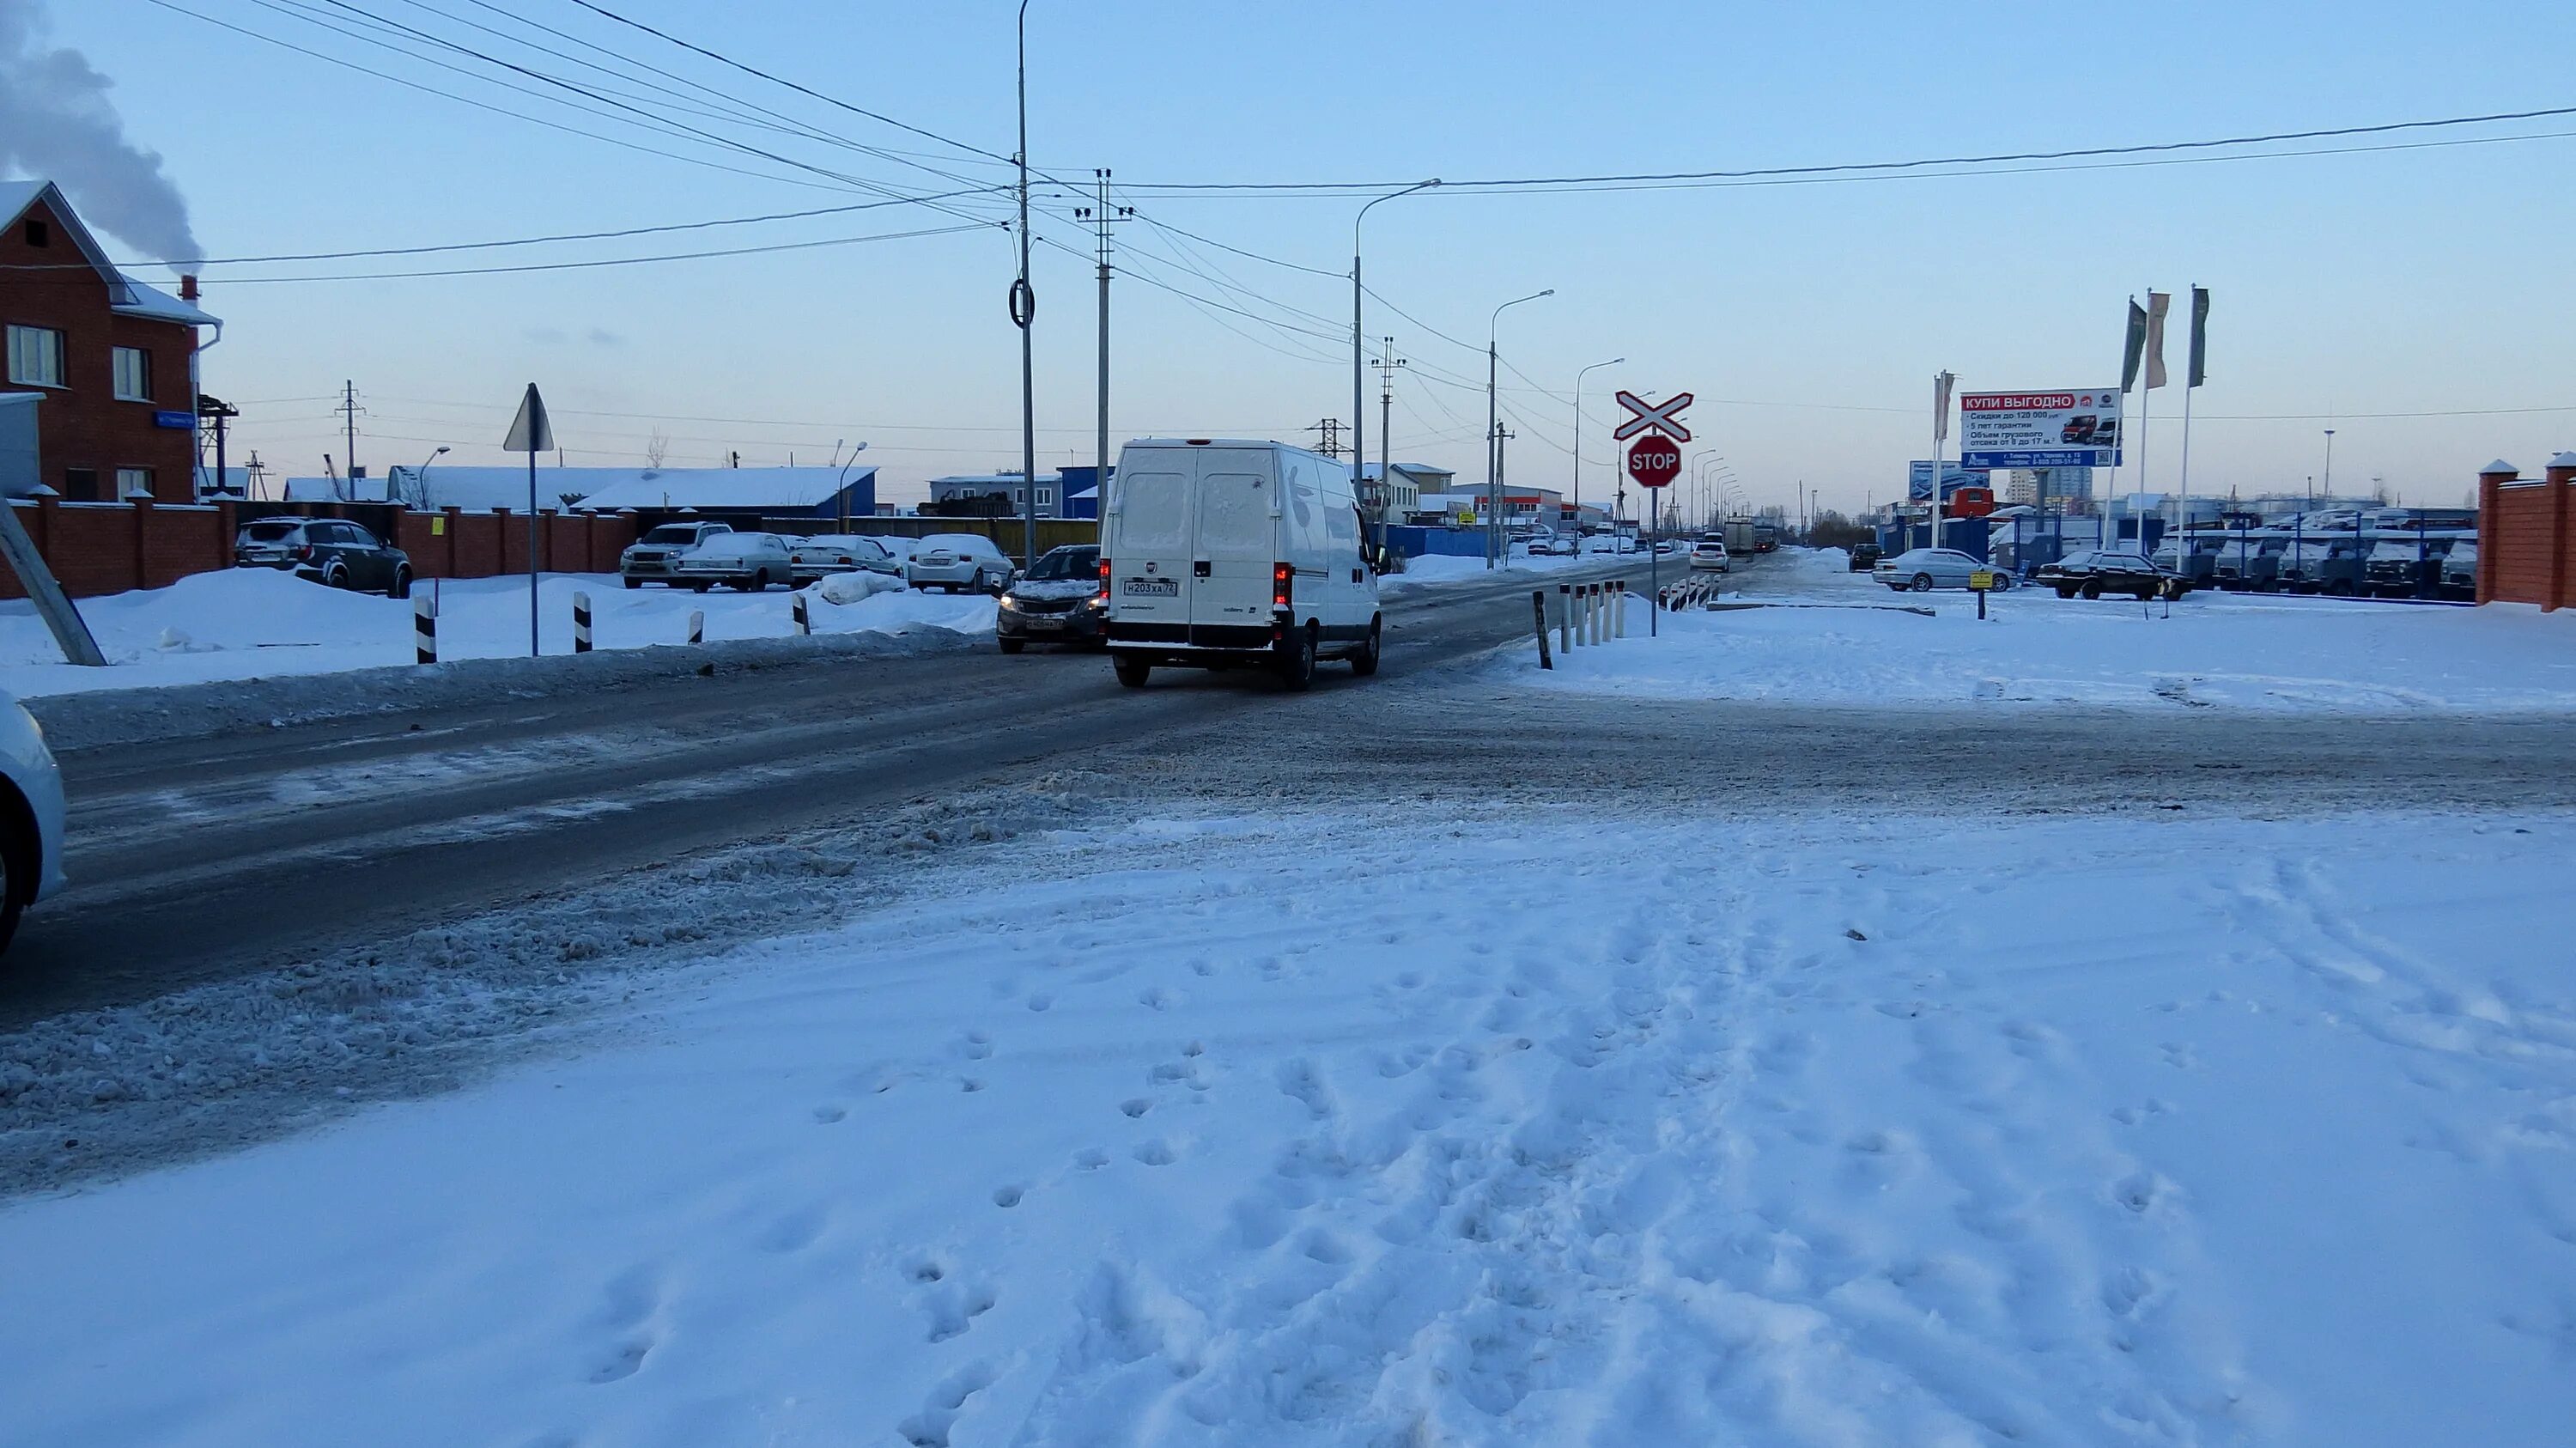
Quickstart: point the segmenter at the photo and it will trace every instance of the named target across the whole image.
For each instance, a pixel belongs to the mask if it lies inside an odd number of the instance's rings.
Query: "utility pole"
[[[1376,365],[1381,373],[1381,468],[1375,500],[1375,512],[1380,530],[1387,526],[1388,503],[1392,495],[1391,452],[1390,444],[1391,426],[1392,378],[1394,371],[1407,365],[1405,360],[1393,356],[1393,337],[1383,338],[1384,345]]]
[[[1089,207],[1077,208],[1077,218],[1090,221],[1094,226],[1098,287],[1097,451],[1094,485],[1099,503],[1105,506],[1110,466],[1109,450],[1111,233],[1113,223],[1133,215],[1133,207],[1112,208],[1107,195],[1111,170],[1095,169],[1095,203]],[[1068,499],[1059,499],[1059,516],[1071,516]]]
[[[1027,130],[1025,21],[1029,0],[1023,0],[1018,10],[1018,118],[1017,179],[1019,272],[1011,296],[1011,313],[1022,339],[1023,480],[1026,499],[1024,538],[1024,566],[1033,566],[1036,559],[1037,518],[1034,435],[1033,327],[1034,295],[1031,280],[1031,238],[1029,226],[1029,187]]]
[[[1508,566],[1508,532],[1503,515],[1507,490],[1505,479],[1507,443],[1515,434],[1497,427],[1494,452],[1495,458],[1493,497],[1494,515],[1490,524],[1499,549],[1499,560],[1496,566]]]
[[[1343,424],[1339,419],[1327,417],[1305,430],[1318,433],[1321,438],[1316,451],[1327,457],[1338,459],[1341,454],[1340,437]]]
[[[355,402],[353,381],[344,380],[344,397],[340,406],[334,410],[344,416],[346,448],[343,457],[349,497],[343,500],[355,500],[355,482],[363,473],[355,462],[354,429],[355,418],[361,410]]]

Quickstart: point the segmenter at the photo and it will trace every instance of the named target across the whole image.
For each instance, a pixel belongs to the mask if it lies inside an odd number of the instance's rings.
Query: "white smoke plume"
[[[112,84],[78,50],[49,48],[41,0],[0,0],[0,175],[56,181],[89,226],[113,236],[143,256],[176,262],[203,256],[191,228],[185,202],[162,169],[162,157],[129,141],[108,93]]]

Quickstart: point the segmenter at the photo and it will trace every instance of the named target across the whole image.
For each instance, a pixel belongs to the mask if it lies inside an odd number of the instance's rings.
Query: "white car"
[[[1983,571],[1996,573],[1999,586],[2009,587],[2009,577],[1966,553],[1955,549],[1916,548],[1878,562],[1871,571],[1874,580],[1898,592],[1969,588],[1973,574]]]
[[[720,582],[746,592],[762,591],[774,583],[792,583],[794,565],[786,545],[777,535],[764,532],[731,532],[711,537],[683,554],[671,565],[675,583],[703,593]]]
[[[832,574],[861,571],[900,576],[903,562],[880,540],[871,536],[850,534],[823,534],[799,538],[789,547],[794,584],[801,586]]]
[[[61,886],[65,804],[59,772],[34,718],[12,696],[0,691],[0,948],[5,948],[25,907]]]
[[[1731,572],[1731,560],[1725,544],[1721,541],[1710,539],[1700,541],[1692,547],[1689,565],[1694,571],[1713,571],[1724,573]]]
[[[939,587],[952,592],[962,589],[996,594],[1011,582],[1016,568],[991,540],[979,534],[934,534],[923,537],[902,569],[907,583],[915,589]]]

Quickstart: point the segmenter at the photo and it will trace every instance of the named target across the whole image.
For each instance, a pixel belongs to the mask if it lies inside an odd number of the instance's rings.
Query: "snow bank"
[[[2576,1003],[2558,939],[2576,819],[2361,818],[2247,825],[2176,818],[2004,822],[1805,815],[1752,822],[1508,815],[1365,828],[1335,817],[1101,825],[828,933],[759,946],[663,1002],[628,1044],[224,1159],[0,1211],[0,1393],[14,1441],[95,1445],[290,1443],[945,1444],[2286,1442],[2329,1446],[2556,1442],[2576,1415]]]
[[[1392,596],[1417,589],[1468,582],[1547,574],[1586,564],[1597,564],[1606,560],[1602,557],[1582,559],[1561,555],[1532,556],[1516,551],[1503,569],[1488,569],[1483,558],[1432,554],[1408,559],[1404,573],[1381,580],[1381,594]]]
[[[77,691],[326,673],[413,662],[413,605],[408,601],[336,591],[270,569],[232,569],[193,575],[169,587],[85,600],[79,605],[112,666],[102,670],[68,666],[29,602],[0,602],[0,688],[22,697]],[[546,575],[539,588],[539,626],[544,653],[570,653],[572,594],[591,595],[596,648],[618,650],[686,642],[688,614],[703,611],[708,641],[785,637],[791,633],[790,596],[782,590],[753,595],[721,591],[704,595],[656,587],[628,592],[614,575]],[[524,656],[528,649],[528,592],[524,577],[421,583],[438,598],[441,660]],[[994,625],[994,602],[988,597],[895,591],[837,601],[827,585],[808,590],[814,631],[903,633],[929,628],[982,634]]]
[[[1577,650],[1541,672],[1533,651],[1508,655],[1496,668],[1531,688],[1664,698],[1753,699],[1837,705],[2006,703],[2220,708],[2377,714],[2429,710],[2576,712],[2576,621],[2505,604],[2469,609],[2196,593],[2171,606],[2068,600],[2026,589],[1995,597],[1981,623],[1971,596],[1898,594],[1856,582],[1852,589],[1807,598],[1746,588],[1739,601],[1771,600],[1781,606],[1663,615],[1660,638],[1646,640],[1643,604],[1634,605],[1629,639],[1613,647]],[[1929,607],[1936,618],[1903,611]]]

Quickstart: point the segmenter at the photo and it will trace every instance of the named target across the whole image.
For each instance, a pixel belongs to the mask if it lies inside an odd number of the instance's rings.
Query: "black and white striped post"
[[[1534,589],[1532,594],[1535,634],[1542,669],[1553,670],[1553,662],[1550,654],[1545,602],[1546,596],[1544,588]]]
[[[576,654],[592,652],[593,647],[591,601],[587,592],[577,591],[573,595],[573,649]]]
[[[1573,648],[1574,631],[1573,627],[1574,599],[1570,585],[1560,583],[1558,587],[1558,645],[1560,652],[1569,651]]]
[[[692,646],[702,644],[704,640],[704,611],[694,610],[688,616],[687,643]]]
[[[801,592],[792,596],[791,605],[792,631],[796,636],[808,636],[811,631],[808,598]]]
[[[432,596],[426,593],[415,592],[413,596],[416,656],[416,663],[425,665],[437,663],[436,618]]]

